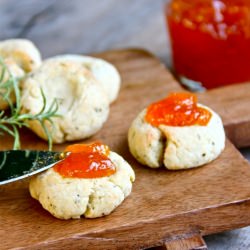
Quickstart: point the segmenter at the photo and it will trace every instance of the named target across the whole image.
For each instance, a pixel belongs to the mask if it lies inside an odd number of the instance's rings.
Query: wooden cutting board
[[[228,139],[223,153],[217,160],[201,168],[183,171],[168,171],[164,169],[156,170],[145,168],[135,161],[129,152],[127,144],[127,131],[131,122],[140,111],[151,102],[162,98],[170,91],[179,91],[183,90],[161,63],[148,52],[131,49],[105,52],[98,55],[116,65],[121,73],[123,81],[121,90],[118,100],[112,104],[110,116],[102,130],[86,142],[98,139],[109,145],[111,149],[122,155],[133,167],[136,173],[136,180],[134,184],[132,194],[110,215],[102,218],[62,221],[53,217],[46,211],[42,209],[41,205],[30,197],[28,190],[28,180],[21,181],[4,186],[0,186],[0,248],[51,249],[140,249],[165,245],[165,249],[187,249],[203,245],[199,236],[250,225],[250,166]],[[250,145],[250,112],[245,111],[250,104],[250,84],[245,84],[217,89],[199,95],[201,102],[209,105],[221,114],[229,138],[238,146]],[[22,148],[46,149],[47,145],[28,130],[22,130]],[[12,142],[10,137],[4,135],[0,142],[0,150],[11,148]],[[55,145],[55,150],[63,150],[65,145]]]

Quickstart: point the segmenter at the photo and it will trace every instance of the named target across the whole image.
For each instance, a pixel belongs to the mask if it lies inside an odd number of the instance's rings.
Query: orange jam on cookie
[[[73,178],[93,178],[106,177],[115,174],[116,170],[115,166],[108,156],[110,151],[107,146],[99,142],[97,142],[90,144],[76,144],[68,146],[65,150],[65,152],[70,152],[66,158],[54,165],[54,170],[64,177]]]
[[[206,126],[211,119],[212,113],[208,110],[204,108],[197,105],[197,97],[195,94],[187,93],[171,93],[164,99],[160,101],[156,102],[152,104],[147,108],[147,112],[145,118],[147,122],[154,126],[164,125],[173,126],[188,126],[195,125]]]

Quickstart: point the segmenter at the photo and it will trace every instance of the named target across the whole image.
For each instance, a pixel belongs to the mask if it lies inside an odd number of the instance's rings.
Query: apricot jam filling
[[[76,144],[68,146],[65,150],[65,152],[69,152],[65,159],[59,162],[53,167],[55,171],[59,173],[61,176],[69,178],[97,178],[110,176],[116,172],[116,168],[112,161],[108,157],[110,150],[107,146],[99,142],[97,142],[90,144]]]
[[[208,110],[202,107],[198,106],[197,100],[197,96],[195,94],[187,93],[171,93],[164,99],[154,103],[148,106],[146,115],[145,120],[149,123],[154,126],[164,125],[173,126],[188,126],[195,125],[206,126],[212,117],[212,113]]]

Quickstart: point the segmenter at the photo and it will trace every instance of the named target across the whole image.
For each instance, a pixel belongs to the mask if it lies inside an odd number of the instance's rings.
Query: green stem
[[[37,114],[21,113],[21,96],[20,92],[19,85],[20,78],[16,78],[13,76],[1,57],[0,58],[0,66],[2,67],[0,75],[0,98],[4,99],[9,105],[10,111],[10,115],[6,115],[5,111],[0,111],[0,133],[1,130],[10,135],[14,138],[13,149],[20,149],[21,147],[19,128],[25,127],[29,127],[28,121],[38,121],[42,127],[48,139],[48,144],[49,150],[53,150],[52,149],[53,142],[51,133],[45,124],[46,121],[50,122],[54,128],[52,117],[59,117],[58,110],[58,103],[56,98],[47,109],[47,103],[46,96],[41,88],[41,93],[43,104],[42,108]],[[13,103],[9,97],[13,90],[16,98],[16,103]]]

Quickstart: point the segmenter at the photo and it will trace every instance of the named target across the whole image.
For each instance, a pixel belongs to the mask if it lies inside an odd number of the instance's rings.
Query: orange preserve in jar
[[[201,84],[206,88],[212,88],[224,85],[250,81],[250,0],[172,0],[166,7],[166,15],[171,39],[174,67],[176,72],[180,77],[184,84],[193,83]]]

